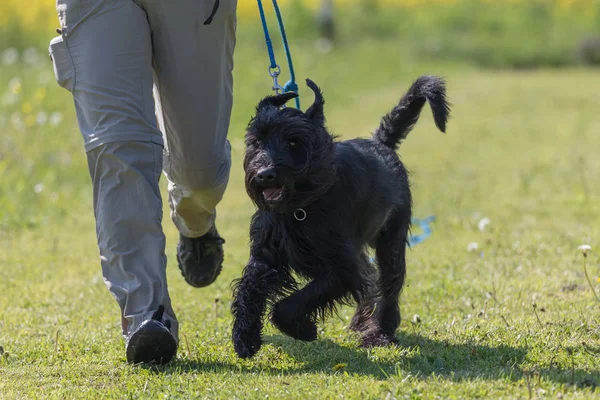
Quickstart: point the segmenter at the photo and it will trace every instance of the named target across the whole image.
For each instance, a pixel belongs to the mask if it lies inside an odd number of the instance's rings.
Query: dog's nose
[[[269,184],[274,182],[277,176],[276,174],[276,170],[273,168],[264,168],[260,170],[259,170],[257,174],[257,178],[260,184]]]

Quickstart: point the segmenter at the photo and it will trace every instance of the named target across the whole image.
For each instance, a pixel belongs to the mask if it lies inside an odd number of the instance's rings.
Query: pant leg
[[[166,278],[165,238],[162,229],[162,203],[159,187],[162,165],[162,135],[157,126],[152,95],[152,52],[150,28],[144,11],[131,0],[56,0],[63,35],[52,40],[50,48],[58,84],[72,92],[79,125],[86,151],[94,190],[94,208],[100,257],[105,283],[122,309],[124,335],[133,330],[156,310],[159,304],[163,304],[177,334],[176,318],[170,303]]]
[[[233,56],[235,41],[237,0],[221,0],[219,7],[210,24],[204,24],[212,12],[216,0],[174,0],[170,1],[140,0],[146,10],[153,34],[155,91],[155,96],[158,100],[158,115],[159,125],[165,134],[167,144],[164,159],[164,171],[167,178],[172,220],[182,234],[188,237],[200,237],[211,228],[215,215],[215,208],[222,198],[228,183],[231,164],[230,146],[227,140],[232,104],[233,80]]]
[[[162,229],[162,200],[158,183],[162,172],[162,147],[152,142],[136,141],[122,141],[109,143],[95,148],[87,153],[88,165],[93,184],[93,194],[94,212],[97,223],[96,228],[102,268],[105,283],[120,306],[125,324],[123,334],[126,335],[150,317],[160,304],[165,306],[167,317],[172,320],[172,331],[177,339],[178,327],[168,291],[166,273],[165,238]]]

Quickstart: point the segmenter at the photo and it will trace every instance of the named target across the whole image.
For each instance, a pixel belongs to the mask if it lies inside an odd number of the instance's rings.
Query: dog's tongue
[[[282,196],[282,188],[267,188],[263,190],[263,196],[264,196],[266,200],[272,200],[270,201],[279,200]]]

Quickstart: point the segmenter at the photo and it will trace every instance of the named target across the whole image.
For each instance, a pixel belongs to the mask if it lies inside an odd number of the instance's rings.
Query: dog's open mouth
[[[262,191],[265,201],[266,201],[270,203],[274,203],[280,201],[281,199],[282,201],[284,188],[282,187],[268,187],[270,188],[266,188]]]

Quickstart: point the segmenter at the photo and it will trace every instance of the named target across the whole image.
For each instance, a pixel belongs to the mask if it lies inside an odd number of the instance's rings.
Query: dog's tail
[[[434,76],[421,76],[413,83],[408,92],[404,94],[399,103],[392,111],[382,118],[379,128],[373,134],[375,140],[392,149],[396,150],[399,145],[407,136],[418,120],[422,109],[426,101],[430,104],[436,125],[440,131],[445,132],[447,122],[450,112],[450,107],[446,99],[446,92],[445,81],[441,78]]]

